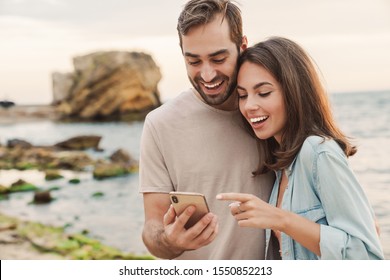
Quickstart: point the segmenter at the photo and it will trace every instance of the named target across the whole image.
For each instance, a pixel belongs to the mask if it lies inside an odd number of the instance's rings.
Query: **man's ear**
[[[242,38],[241,51],[244,51],[248,46],[248,41],[246,36],[244,35]]]

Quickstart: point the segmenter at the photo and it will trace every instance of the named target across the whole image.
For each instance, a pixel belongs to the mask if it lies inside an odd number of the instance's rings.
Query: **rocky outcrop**
[[[88,232],[84,231],[80,233],[68,233],[64,227],[55,227],[34,222],[16,219],[0,213],[0,242],[1,246],[0,255],[0,260],[49,260],[53,259],[72,260],[151,260],[156,259],[149,255],[136,255],[127,252],[123,252],[116,248],[105,245],[98,240],[88,236]]]
[[[75,71],[67,74],[53,73],[53,91],[54,103],[57,107],[58,112],[65,117],[72,117],[84,119],[109,119],[116,116],[125,116],[129,114],[140,113],[145,113],[161,105],[158,88],[158,83],[161,78],[161,73],[151,56],[144,53],[111,51],[112,52],[99,52],[77,57],[73,60]]]
[[[77,136],[55,144],[54,146],[57,147],[64,149],[73,150],[83,150],[92,148],[93,149],[98,151],[100,150],[99,145],[101,138],[101,136],[89,135],[84,135],[80,136]]]
[[[9,140],[6,146],[0,145],[0,170],[19,169],[17,170],[38,169],[46,172],[45,176],[46,180],[53,180],[61,178],[60,170],[87,171],[93,171],[93,176],[98,179],[102,179],[130,174],[138,171],[138,161],[132,158],[131,155],[122,149],[115,151],[108,159],[104,158],[96,159],[92,158],[85,150],[92,149],[96,151],[103,151],[98,147],[102,136],[86,135],[73,137],[50,146],[35,146],[25,140],[17,139],[13,139]],[[2,193],[1,186],[0,187],[0,194]]]

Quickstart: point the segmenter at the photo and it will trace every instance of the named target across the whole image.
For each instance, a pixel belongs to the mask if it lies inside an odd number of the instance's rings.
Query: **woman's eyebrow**
[[[252,88],[255,89],[256,89],[264,85],[271,85],[272,87],[272,83],[268,82],[261,82],[257,84]]]

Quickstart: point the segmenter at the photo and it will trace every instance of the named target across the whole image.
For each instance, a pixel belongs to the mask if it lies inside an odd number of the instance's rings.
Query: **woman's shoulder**
[[[343,152],[341,148],[337,142],[333,139],[324,137],[322,136],[313,135],[308,137],[307,137],[304,142],[301,149],[301,152],[307,152],[319,154],[324,153],[330,153],[343,154]]]
[[[320,136],[310,136],[305,139],[302,145],[301,149],[291,166],[293,168],[314,176],[318,167],[318,162],[320,158],[331,158],[343,161],[344,162],[346,158],[342,150],[335,140],[328,138]]]

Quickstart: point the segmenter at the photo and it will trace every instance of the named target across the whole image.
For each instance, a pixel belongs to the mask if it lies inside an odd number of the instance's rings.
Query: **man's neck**
[[[234,92],[224,103],[217,105],[208,104],[210,106],[216,109],[226,111],[234,111],[238,109],[238,99],[236,94]],[[201,96],[197,90],[193,88],[194,89],[192,89],[198,99],[202,101],[203,103],[207,104]]]

